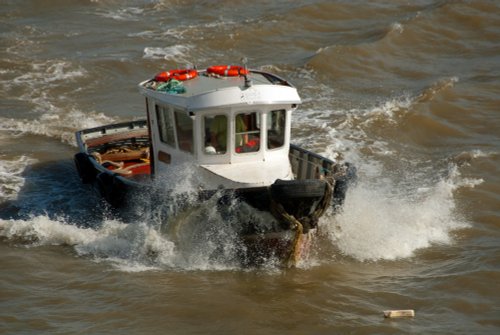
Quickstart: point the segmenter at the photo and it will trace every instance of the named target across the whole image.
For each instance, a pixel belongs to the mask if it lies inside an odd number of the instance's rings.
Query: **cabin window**
[[[258,114],[254,112],[255,113],[245,113],[237,114],[235,118],[235,149],[236,153],[242,153],[255,152],[259,151],[260,147],[260,118]]]
[[[162,142],[175,147],[174,125],[170,111],[167,107],[164,107],[156,105],[156,111],[158,122],[158,128],[160,139]]]
[[[228,127],[227,116],[223,115],[212,115],[210,116],[205,116],[203,120],[204,120],[205,137],[205,153],[210,154],[225,154],[227,149],[227,139]]]
[[[285,142],[286,110],[274,110],[267,114],[267,128],[268,132],[267,141],[267,145],[268,149],[273,149],[278,148],[283,146]]]
[[[193,121],[185,112],[176,110],[174,113],[175,115],[175,123],[177,136],[177,140],[179,147],[179,149],[188,152],[193,152]]]

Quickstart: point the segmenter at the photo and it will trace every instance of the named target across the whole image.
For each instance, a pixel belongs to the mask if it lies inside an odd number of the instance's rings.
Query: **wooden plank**
[[[299,170],[298,179],[301,180],[307,179],[308,157],[308,153],[306,152],[302,152],[300,156],[300,166]]]
[[[409,317],[413,317],[416,315],[415,314],[414,310],[408,309],[410,310],[390,310],[384,311],[384,317],[386,318],[390,318]]]
[[[143,150],[136,150],[124,152],[105,153],[100,155],[100,159],[103,161],[114,161],[112,162],[124,161],[137,160],[150,157],[149,156],[149,151],[147,148]]]

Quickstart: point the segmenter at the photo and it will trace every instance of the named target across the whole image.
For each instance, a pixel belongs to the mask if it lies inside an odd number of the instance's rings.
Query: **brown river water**
[[[309,1],[55,0],[51,1],[3,0],[0,5],[0,334],[499,334],[500,326],[500,1]],[[241,268],[231,256],[235,241],[224,220],[210,204],[190,210],[177,219],[199,224],[176,244],[163,231],[154,209],[137,208],[142,215],[132,222],[109,209],[97,195],[79,181],[71,158],[76,150],[74,132],[79,129],[143,117],[144,100],[138,93],[137,84],[161,71],[195,65],[201,68],[217,64],[238,64],[246,56],[249,67],[271,71],[292,81],[304,101],[293,117],[292,138],[295,143],[332,158],[345,159],[357,165],[359,181],[349,191],[342,212],[322,218],[313,256],[293,269],[282,269],[272,260],[257,268]],[[384,309],[415,309],[415,318],[383,319]],[[180,189],[190,187],[189,170],[176,180]]]

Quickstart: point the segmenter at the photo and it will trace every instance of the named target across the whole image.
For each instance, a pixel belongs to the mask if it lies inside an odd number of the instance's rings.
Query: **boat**
[[[269,213],[273,220],[272,225],[258,226],[251,222],[242,222],[238,233],[244,246],[245,260],[261,260],[271,256],[280,259],[285,266],[295,266],[308,254],[308,248],[317,230],[319,218],[328,210],[338,210],[343,203],[348,186],[355,180],[356,170],[352,164],[332,160],[291,143],[291,126],[292,114],[302,102],[297,91],[291,83],[275,74],[242,66],[218,65],[202,69],[180,69],[162,72],[140,83],[138,87],[145,100],[145,119],[108,125],[76,131],[76,139],[79,151],[74,158],[77,171],[83,183],[92,185],[109,204],[119,209],[130,206],[135,193],[157,195],[158,181],[176,177],[175,171],[189,166],[202,182],[194,188],[200,202],[218,196],[220,205],[228,198],[242,202],[259,212]],[[166,194],[177,193],[167,189]]]

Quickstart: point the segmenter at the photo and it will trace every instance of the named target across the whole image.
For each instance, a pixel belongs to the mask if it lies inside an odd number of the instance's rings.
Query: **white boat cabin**
[[[151,158],[153,175],[161,175],[190,162],[200,168],[200,173],[208,182],[207,186],[214,187],[221,185],[228,188],[258,187],[271,185],[276,179],[294,179],[288,155],[290,144],[291,114],[301,102],[296,89],[286,81],[270,73],[245,69],[246,75],[226,76],[210,73],[205,70],[197,72],[194,78],[181,81],[160,81],[156,79],[147,80],[139,84],[140,91],[146,98],[146,106],[152,146]]]

